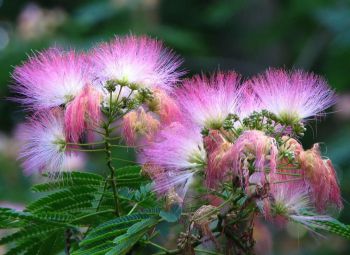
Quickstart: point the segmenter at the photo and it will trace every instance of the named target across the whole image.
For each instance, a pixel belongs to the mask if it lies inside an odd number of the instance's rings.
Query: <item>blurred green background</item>
[[[0,205],[11,203],[18,206],[34,198],[29,188],[32,182],[38,181],[38,177],[23,176],[16,160],[17,149],[16,142],[13,138],[17,124],[24,120],[24,113],[20,106],[5,99],[10,96],[8,85],[12,82],[10,74],[15,66],[27,57],[28,53],[53,45],[86,49],[101,41],[110,39],[116,34],[147,34],[162,40],[184,58],[184,68],[189,71],[189,75],[199,72],[210,72],[217,69],[226,70],[233,69],[248,77],[271,67],[300,68],[322,74],[337,91],[339,95],[338,103],[324,120],[313,123],[304,141],[305,147],[309,147],[315,142],[322,142],[324,155],[332,159],[336,167],[341,185],[345,208],[340,215],[341,220],[350,224],[350,181],[350,0],[231,0],[91,0],[38,0],[34,1],[16,0],[0,0],[0,168]],[[350,243],[342,239],[334,237],[322,238],[305,233],[299,229],[289,226],[287,231],[269,227],[273,237],[273,253],[264,248],[263,254],[350,254]],[[87,168],[95,168],[99,163],[91,160]]]

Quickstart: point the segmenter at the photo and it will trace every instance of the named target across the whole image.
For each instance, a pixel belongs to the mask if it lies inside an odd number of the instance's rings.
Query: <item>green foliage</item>
[[[65,245],[64,241],[67,232],[79,233],[79,235],[85,235],[86,230],[82,230],[81,227],[89,227],[86,237],[77,246],[78,238],[73,234],[68,238],[70,243],[75,250],[74,254],[100,254],[120,252],[125,252],[131,249],[147,231],[157,223],[158,215],[160,210],[154,206],[154,196],[150,183],[141,173],[141,168],[137,166],[120,168],[116,170],[117,186],[121,189],[120,198],[126,203],[125,208],[137,208],[140,212],[119,217],[112,220],[114,209],[113,198],[109,182],[99,175],[85,172],[62,173],[58,179],[52,179],[46,183],[33,186],[33,192],[45,192],[44,196],[28,205],[24,211],[18,211],[7,208],[0,208],[0,229],[15,229],[0,240],[0,244],[10,244],[13,248],[9,250],[7,254],[54,254],[53,250],[62,251]],[[112,240],[124,235],[128,236],[126,241],[119,240],[115,245]]]
[[[78,208],[83,205],[87,205],[91,204],[92,200],[94,200],[97,189],[93,187],[83,186],[79,187],[74,187],[56,192],[40,199],[30,204],[27,208],[28,211],[32,211],[34,212],[50,210],[51,211],[69,211]]]
[[[159,210],[156,211],[152,210],[148,211],[146,210],[141,213],[137,213],[116,218],[103,223],[90,231],[83,241],[79,243],[80,249],[74,252],[73,255],[103,254],[113,248],[120,252],[129,250],[145,233],[150,227],[156,225],[156,218]],[[134,241],[129,244],[129,239]],[[118,243],[116,247],[114,243]],[[111,254],[115,254],[113,250]],[[139,222],[141,226],[137,225]]]
[[[310,213],[308,213],[305,217],[305,219],[299,220],[295,220],[299,223],[303,225],[307,228],[309,229],[310,228],[316,232],[320,232],[324,231],[343,237],[347,239],[350,239],[350,227],[333,218],[327,216],[327,217],[318,216]]]
[[[50,234],[57,231],[62,230],[62,227],[44,226],[39,226],[37,227],[26,227],[12,234],[5,237],[0,240],[0,245],[10,243],[16,241],[22,241],[28,239],[41,239],[46,237]]]
[[[79,172],[65,172],[61,174],[61,176],[56,180],[54,179],[53,181],[45,183],[39,184],[33,186],[32,189],[35,192],[42,192],[51,191],[64,188],[70,188],[80,186],[99,186],[104,182],[104,178],[101,176],[96,174],[84,172],[85,173]]]
[[[332,221],[316,221],[315,224],[321,226],[318,228],[323,229],[329,232],[345,238],[350,239],[350,227],[342,223],[335,219],[330,220]]]
[[[113,241],[116,245],[113,249],[109,251],[106,255],[124,255],[143,237],[149,229],[155,226],[158,222],[158,220],[154,218],[148,218],[136,223],[129,228],[126,233],[120,236],[116,237]]]
[[[135,248],[137,244],[144,244],[151,243],[152,235],[159,222],[164,221],[168,223],[178,222],[182,214],[182,207],[178,205],[172,205],[168,211],[160,209],[151,184],[142,174],[140,166],[129,166],[115,170],[118,186],[117,194],[122,204],[121,216],[115,217],[115,207],[108,175],[106,179],[99,175],[81,172],[69,173],[63,173],[59,179],[53,179],[47,183],[37,185],[32,188],[36,192],[45,192],[44,196],[28,205],[24,211],[18,211],[7,208],[0,208],[0,227],[11,231],[0,240],[0,245],[5,244],[12,248],[5,255],[25,254],[46,255],[61,252],[68,247],[72,255],[125,255]],[[335,219],[307,213],[294,220],[317,232],[326,231],[350,239],[350,228]],[[232,200],[239,208],[249,201],[247,196],[243,196],[240,189],[232,195],[233,190],[228,190],[220,196],[225,200]]]
[[[144,176],[142,176],[141,167],[137,165],[135,166],[127,166],[122,168],[116,169],[117,188],[118,187],[135,187],[139,188],[140,184],[144,184],[148,182],[147,178]]]

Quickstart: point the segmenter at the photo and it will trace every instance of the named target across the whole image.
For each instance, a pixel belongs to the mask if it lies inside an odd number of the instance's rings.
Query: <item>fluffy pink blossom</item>
[[[131,84],[141,87],[151,88],[158,87],[168,91],[174,83],[177,82],[182,74],[182,72],[177,71],[182,61],[169,50],[163,47],[162,43],[156,40],[144,36],[138,37],[131,35],[124,37],[116,37],[113,41],[99,45],[94,49],[90,59],[93,67],[93,75],[97,82],[104,85],[106,81],[113,80],[122,81],[130,85]]]
[[[65,126],[67,141],[78,142],[81,137],[86,130],[90,140],[92,139],[93,133],[93,129],[97,127],[100,123],[102,118],[101,107],[101,102],[102,96],[101,92],[89,85],[87,85],[71,102],[67,105],[65,115]]]
[[[288,153],[292,155],[296,162],[291,163],[289,159],[284,157],[280,157],[278,161],[277,167],[273,169],[268,173],[268,178],[270,185],[270,190],[272,194],[283,188],[289,192],[298,191],[303,190],[303,192],[309,191],[309,187],[308,183],[304,180],[305,172],[300,166],[298,162],[300,155],[303,151],[302,145],[294,139],[286,136],[285,135],[282,139],[284,143],[279,149],[281,155]]]
[[[153,187],[156,192],[160,195],[165,195],[170,196],[170,200],[177,200],[175,201],[170,201],[171,203],[174,202],[181,204],[185,196],[187,190],[192,181],[192,178],[195,172],[188,170],[189,171],[183,170],[184,171],[172,170],[168,170],[158,165],[151,163],[147,163],[143,165],[143,170],[150,176],[153,181],[154,186]]]
[[[221,127],[224,120],[230,113],[237,114],[241,100],[241,92],[239,79],[239,75],[234,72],[225,73],[219,72],[209,78],[197,75],[191,79],[185,80],[182,87],[175,92],[178,102],[184,110],[186,116],[192,121],[201,127],[216,128]]]
[[[85,154],[81,153],[68,153],[62,166],[62,169],[65,171],[69,171],[78,170],[82,171],[86,165],[87,159]]]
[[[343,207],[341,198],[340,189],[337,180],[336,173],[330,160],[326,159],[323,159],[320,153],[318,144],[315,144],[312,149],[300,152],[300,159],[301,167],[305,173],[305,180],[309,185],[311,189],[311,194],[313,198],[316,207],[318,211],[322,211],[327,208],[328,205],[334,205],[340,209]]]
[[[300,71],[289,72],[279,69],[270,69],[264,73],[250,80],[250,84],[255,92],[261,100],[261,105],[260,107],[274,113],[288,123],[293,123],[309,117],[316,116],[335,103],[335,93],[329,87],[325,80],[318,76]]]
[[[271,171],[276,171],[278,152],[276,142],[273,138],[265,135],[262,131],[254,130],[249,130],[242,133],[242,135],[235,141],[233,145],[222,158],[222,167],[223,171],[232,170],[234,174],[238,176],[243,181],[241,185],[247,188],[249,185],[249,181],[254,180],[254,184],[264,185],[266,178],[266,174],[265,174],[267,167]],[[253,179],[249,179],[250,172],[249,171],[249,165],[252,161],[256,172],[257,172]]]
[[[31,109],[36,110],[42,110],[66,104],[76,97],[82,90],[87,83],[88,71],[88,67],[84,56],[73,51],[66,52],[55,48],[51,48],[32,57],[26,62],[23,65],[16,68],[13,74],[16,83],[13,87],[14,91],[22,97],[15,99]]]
[[[122,128],[123,137],[128,145],[134,145],[141,141],[139,140],[145,139],[149,141],[153,138],[154,134],[158,131],[160,124],[158,120],[150,113],[145,111],[144,108],[141,107],[138,109],[130,112],[123,117]]]
[[[168,125],[172,123],[173,122],[181,122],[183,118],[182,112],[181,111],[177,103],[174,98],[169,95],[164,90],[156,89],[154,90],[153,91],[153,95],[154,99],[149,106],[150,110],[158,114],[162,125]]]
[[[19,131],[18,137],[22,144],[19,155],[19,159],[23,160],[22,165],[26,174],[31,174],[37,172],[57,172],[61,171],[66,162],[67,157],[66,150],[66,136],[64,130],[64,121],[62,112],[58,111],[51,111],[38,114],[32,118],[29,122],[23,125]]]
[[[276,171],[270,173],[269,178],[271,185],[271,191],[275,193],[274,188],[279,189],[283,187],[292,193],[295,191],[306,190],[311,204],[312,201],[314,208],[321,212],[325,210],[330,205],[334,205],[340,209],[342,208],[342,204],[340,190],[337,180],[336,173],[329,159],[323,159],[320,153],[318,144],[315,144],[312,149],[304,151],[300,143],[291,138],[282,137],[285,142],[283,146],[281,146],[280,151],[288,151],[294,155],[295,160],[295,164],[288,163],[288,160],[283,158],[279,161]],[[275,186],[274,183],[278,183]]]
[[[273,221],[278,224],[283,226],[289,221],[293,221],[301,224],[305,227],[311,231],[315,232],[315,227],[319,229],[323,229],[327,230],[327,225],[321,222],[328,222],[334,220],[330,216],[324,215],[315,215],[305,214],[305,212],[314,212],[314,205],[310,199],[309,190],[308,192],[309,187],[306,185],[301,186],[296,189],[294,185],[290,185],[287,181],[286,183],[280,183],[271,185],[271,194],[273,199],[272,210]]]
[[[308,186],[301,186],[297,189],[294,188],[296,187],[287,182],[283,183],[270,184],[270,190],[273,200],[272,208],[272,212],[273,220],[280,225],[284,225],[289,219],[293,215],[298,216],[302,215],[303,211],[312,210],[312,205],[310,201],[308,193]]]
[[[250,81],[246,81],[242,86],[242,99],[241,97],[242,102],[240,103],[239,112],[239,117],[242,119],[247,117],[255,111],[259,112],[263,109],[261,105],[261,101],[257,94],[255,93]]]
[[[134,145],[141,142],[145,142],[149,141],[153,139],[155,133],[159,130],[160,126],[166,126],[174,122],[182,121],[182,114],[177,104],[174,99],[167,94],[164,90],[156,89],[153,92],[153,96],[152,100],[150,100],[143,106],[136,110],[130,112],[124,116],[122,124],[122,132],[127,144]],[[144,110],[147,109],[147,112]]]
[[[140,160],[145,163],[156,166],[155,168],[149,168],[148,173],[152,176],[157,176],[153,178],[155,185],[155,189],[162,192],[174,190],[183,198],[191,182],[192,177],[196,171],[205,167],[206,161],[206,154],[203,145],[202,137],[198,128],[190,124],[185,125],[175,122],[170,125],[165,127],[158,133],[153,142],[143,149]],[[160,175],[158,169],[163,169]]]
[[[224,181],[228,172],[224,162],[223,158],[233,145],[226,141],[222,134],[217,130],[210,130],[208,136],[204,137],[204,146],[206,150],[208,159],[207,166],[205,170],[206,178],[205,178],[207,186],[211,188],[216,187],[219,183]]]
[[[175,122],[170,125],[163,128],[156,136],[153,142],[142,150],[143,162],[151,162],[166,169],[184,169],[203,168],[206,161],[206,154],[203,145],[202,137],[199,129],[191,124],[183,124]]]

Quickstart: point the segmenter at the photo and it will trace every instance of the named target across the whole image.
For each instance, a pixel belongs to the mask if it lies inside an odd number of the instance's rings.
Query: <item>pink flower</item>
[[[168,126],[164,127],[156,136],[153,142],[142,150],[143,162],[151,162],[166,169],[190,169],[203,168],[206,161],[206,154],[203,145],[202,137],[199,129],[191,124],[183,124],[175,122]]]
[[[219,184],[225,180],[228,174],[228,168],[229,168],[223,160],[223,158],[226,154],[231,148],[232,144],[226,141],[222,134],[217,130],[210,130],[208,136],[204,137],[204,146],[206,150],[207,154],[207,166],[205,170],[206,178],[205,178],[207,186],[211,188],[215,188]]]
[[[19,131],[19,139],[22,143],[21,150],[20,149],[19,159],[23,160],[22,165],[26,174],[31,174],[35,172],[57,172],[62,171],[67,159],[66,148],[66,143],[64,129],[64,121],[62,112],[57,110],[58,111],[52,111],[40,113],[36,115],[27,123],[23,125]]]
[[[242,99],[241,97],[242,102],[240,103],[239,112],[239,116],[241,120],[247,117],[255,111],[259,112],[263,109],[261,105],[261,101],[257,94],[254,91],[250,83],[252,82],[248,81],[242,85]]]
[[[169,90],[174,83],[177,82],[182,74],[182,72],[177,71],[182,61],[170,51],[164,48],[161,42],[144,36],[138,37],[132,35],[124,37],[116,37],[113,41],[99,45],[95,48],[90,58],[93,66],[93,73],[98,82],[104,86],[107,81],[114,80],[138,87],[152,88],[157,87],[167,90]]]
[[[201,134],[197,127],[190,124],[182,124],[175,122],[170,125],[163,128],[156,136],[153,142],[146,146],[143,150],[141,156],[140,161],[154,167],[149,167],[148,172],[155,182],[155,189],[159,192],[171,191],[173,188],[180,197],[184,197],[185,194],[195,172],[205,167],[206,161],[206,154],[203,145]],[[159,169],[163,169],[160,173]]]
[[[239,75],[234,72],[224,73],[219,72],[208,78],[202,75],[202,76],[197,75],[191,79],[185,80],[182,87],[178,89],[175,93],[178,102],[185,112],[184,114],[192,121],[201,127],[216,129],[221,127],[225,119],[230,113],[237,114],[241,100],[241,90],[239,87]]]
[[[148,141],[150,141],[158,130],[160,125],[159,121],[150,113],[146,112],[141,106],[138,110],[131,111],[123,117],[122,130],[123,136],[125,140],[128,145],[135,145],[139,142],[144,138]]]
[[[282,188],[282,187],[290,192],[303,190],[304,192],[309,191],[309,187],[308,183],[304,181],[305,172],[300,166],[299,162],[300,154],[304,151],[301,144],[296,140],[287,136],[282,137],[283,144],[279,148],[279,153],[280,155],[277,166],[268,173],[268,178],[270,185],[270,189],[271,193],[277,192],[273,189],[277,189],[277,191]],[[281,156],[286,154],[290,155],[290,158],[285,157]],[[295,159],[291,162],[289,158]],[[307,196],[310,196],[309,192]]]
[[[327,230],[327,225],[322,223],[323,221],[327,222],[335,220],[326,215],[314,215],[314,206],[310,198],[308,185],[301,185],[296,190],[296,186],[287,182],[285,183],[280,183],[271,185],[271,193],[273,200],[273,202],[271,206],[272,210],[273,221],[278,224],[283,226],[289,221],[293,221],[301,224],[307,229],[316,233],[315,228]]]
[[[84,132],[88,131],[87,132],[89,140],[92,140],[93,136],[93,130],[100,125],[102,119],[101,106],[102,95],[101,92],[97,90],[90,85],[87,85],[71,102],[67,105],[65,115],[65,126],[67,141],[78,142]]]
[[[283,188],[288,189],[290,193],[296,192],[302,190],[307,193],[310,202],[319,212],[323,212],[328,206],[333,205],[341,209],[343,205],[342,204],[340,190],[337,180],[336,173],[330,160],[322,158],[319,149],[319,145],[315,144],[312,149],[304,151],[300,143],[291,138],[282,137],[286,143],[282,146],[279,151],[292,153],[295,160],[294,164],[289,163],[289,160],[283,158],[277,163],[279,164],[275,172],[271,172],[269,175],[271,193],[277,192],[273,190]]]
[[[158,194],[162,196],[167,195],[169,199],[175,201],[170,201],[170,203],[174,202],[177,203],[182,204],[183,201],[189,186],[191,184],[194,173],[193,171],[186,171],[168,170],[158,165],[151,163],[145,163],[143,166],[143,170],[150,176],[153,181],[153,188]]]
[[[272,209],[272,213],[273,219],[277,224],[283,225],[289,220],[291,216],[298,216],[302,215],[304,211],[312,211],[312,207],[307,190],[309,188],[306,186],[302,186],[298,189],[295,189],[293,185],[291,185],[287,182],[285,183],[271,184],[271,194],[273,198]]]
[[[301,167],[305,173],[305,180],[309,185],[311,189],[311,194],[313,198],[316,207],[318,211],[322,211],[327,208],[328,205],[334,205],[340,209],[343,207],[341,198],[340,189],[337,180],[336,173],[330,160],[328,159],[323,159],[320,153],[318,144],[315,144],[312,149],[305,151],[300,152],[300,159]]]
[[[79,94],[87,83],[88,69],[84,56],[72,51],[65,52],[56,48],[51,48],[32,57],[25,63],[15,69],[13,76],[17,84],[13,86],[13,90],[21,96],[23,97],[15,99],[33,110],[41,110],[59,106],[69,103],[73,99]]]
[[[183,118],[182,112],[181,111],[177,103],[174,98],[168,95],[164,90],[156,89],[153,92],[154,100],[152,100],[148,106],[150,110],[158,114],[160,118],[162,125],[168,125],[172,123],[173,122],[181,122]]]
[[[233,145],[222,158],[222,171],[232,170],[234,175],[238,176],[242,181],[241,185],[247,189],[250,181],[261,186],[266,182],[266,168],[270,169],[270,171],[276,171],[278,152],[276,142],[273,138],[266,135],[261,131],[255,130],[249,130],[242,133],[242,135],[235,141]],[[251,161],[256,172],[252,179],[249,178],[250,173],[249,169],[250,163]]]
[[[66,171],[80,170],[82,171],[86,165],[86,163],[87,159],[85,154],[79,153],[68,153],[66,156],[66,161],[65,159],[63,166],[62,164],[62,169]]]
[[[335,93],[330,89],[325,80],[318,76],[300,71],[289,72],[279,69],[270,69],[264,73],[250,80],[250,84],[255,92],[261,100],[261,109],[265,109],[276,114],[279,118],[289,124],[292,124],[306,118],[319,115],[323,111],[331,106],[335,103]]]

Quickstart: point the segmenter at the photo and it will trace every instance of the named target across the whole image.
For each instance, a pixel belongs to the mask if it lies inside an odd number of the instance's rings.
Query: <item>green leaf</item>
[[[62,227],[61,227],[60,227],[38,226],[40,227],[29,227],[25,229],[22,229],[14,233],[4,237],[0,240],[0,245],[22,240],[23,240],[31,238],[45,238],[50,234],[55,231],[62,230]]]
[[[116,237],[113,242],[117,244],[113,249],[109,251],[106,255],[125,255],[147,232],[149,230],[157,224],[157,219],[153,218],[149,218],[136,223],[129,228],[127,232],[124,235]]]
[[[34,246],[37,246],[37,243],[41,241],[38,239],[28,239],[23,241],[17,242],[16,246],[7,251],[5,255],[17,255],[22,254],[26,251],[30,249]]]
[[[98,245],[87,248],[81,248],[78,250],[72,252],[72,255],[104,255],[109,251],[115,246],[112,241],[107,241]]]
[[[173,204],[175,205],[172,205],[169,212],[164,211],[160,211],[159,216],[166,221],[171,223],[176,222],[180,219],[182,211],[182,209],[179,205]]]
[[[90,204],[95,198],[97,190],[95,187],[86,187],[83,186],[79,187],[75,187],[68,190],[64,190],[53,193],[38,200],[32,203],[28,206],[26,210],[33,212],[44,211],[50,210],[51,211],[68,211],[71,209],[75,209],[77,205],[78,207],[83,205]]]
[[[120,187],[126,187],[124,186],[131,187],[139,187],[143,184],[149,182],[149,181],[146,177],[142,175],[141,168],[140,166],[127,166],[122,168],[116,169],[116,174],[117,186]]]
[[[305,215],[299,216],[291,216],[291,219],[305,226],[306,228],[311,229],[317,231],[326,231],[343,237],[347,239],[350,239],[350,227],[333,218],[329,216],[319,216],[312,213],[305,213]]]
[[[139,241],[142,236],[141,237],[138,235],[137,235],[130,237],[126,237],[125,241],[118,244],[108,252],[107,251],[106,255],[123,255],[127,254],[134,245]]]
[[[84,239],[79,244],[80,248],[72,253],[75,255],[102,254],[104,254],[115,246],[115,244],[113,244],[113,240],[117,237],[121,236],[129,231],[136,231],[136,227],[130,229],[133,225],[144,220],[150,219],[158,216],[160,210],[157,208],[153,208],[151,209],[147,209],[141,212],[116,218],[105,222],[92,229]]]
[[[133,214],[129,215],[116,218],[112,220],[106,222],[100,225],[95,228],[88,234],[84,240],[80,242],[80,246],[84,246],[98,243],[99,241],[111,238],[115,238],[118,234],[124,234],[130,226],[131,226],[135,223],[140,221],[144,219],[150,218],[152,215],[148,214]]]
[[[6,221],[8,225],[3,227],[9,228],[16,227],[18,227],[18,222],[24,221],[19,225],[21,226],[25,224],[26,222],[35,223],[45,223],[51,225],[61,225],[59,226],[65,225],[64,223],[71,221],[74,217],[70,215],[63,213],[48,212],[44,212],[36,214],[33,214],[29,212],[18,211],[8,208],[0,208],[0,219],[2,219],[1,223]]]
[[[341,236],[345,238],[350,239],[350,228],[344,224],[335,219],[333,219],[329,221],[315,221],[316,228],[322,229],[334,234]]]
[[[101,176],[93,173],[83,172],[79,172],[73,171],[75,172],[63,172],[60,176],[60,177],[50,182],[39,184],[33,186],[32,189],[35,192],[44,192],[67,188],[75,187],[80,186],[99,186],[104,182],[104,178]]]

